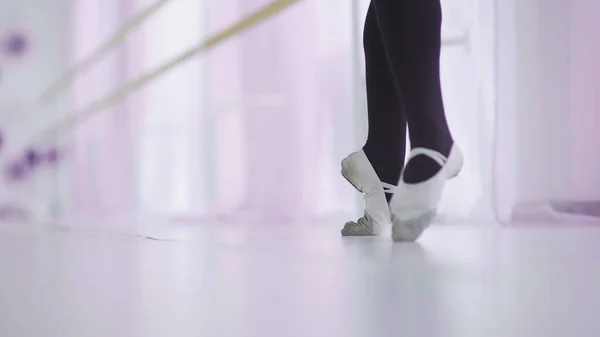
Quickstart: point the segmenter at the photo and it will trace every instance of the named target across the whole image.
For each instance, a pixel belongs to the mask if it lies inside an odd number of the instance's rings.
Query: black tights
[[[423,147],[435,150],[447,156],[452,146],[453,142],[446,120],[441,91],[439,68],[441,41],[441,25],[442,17],[440,0],[372,0],[368,12],[364,32],[364,45],[366,64],[366,76],[369,130],[367,141],[363,149],[373,166],[381,181],[395,185],[404,166],[406,143],[406,130],[408,125],[411,148]],[[404,180],[409,183],[415,183],[428,179],[440,170],[439,165],[428,157],[418,156],[407,163],[404,174]]]

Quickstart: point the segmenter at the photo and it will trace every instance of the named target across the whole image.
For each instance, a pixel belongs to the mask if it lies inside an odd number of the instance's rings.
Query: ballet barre
[[[64,73],[57,81],[53,83],[30,105],[12,112],[9,118],[27,119],[31,113],[35,113],[42,109],[47,105],[53,102],[70,87],[76,78],[87,71],[96,63],[101,60],[104,56],[124,42],[126,38],[140,26],[172,0],[159,0],[145,9],[123,25],[117,32],[104,43],[98,47],[86,58],[73,66]]]
[[[29,143],[52,141],[59,137],[94,115],[120,102],[131,94],[142,88],[160,76],[189,60],[260,24],[296,4],[302,0],[276,0],[244,18],[199,44],[189,49],[173,59],[129,82],[95,102],[80,110],[68,114],[63,118],[39,131]],[[16,151],[7,157],[11,158],[15,157],[23,151],[20,145]],[[139,16],[147,18],[151,13],[156,11],[158,7],[154,7],[145,11],[146,16]],[[143,18],[135,23],[131,24],[129,29],[136,27]],[[117,36],[113,41],[121,39]],[[68,80],[60,83],[70,83]],[[114,42],[106,44],[112,46]],[[57,92],[56,89],[48,92]],[[64,85],[56,87],[62,88]]]

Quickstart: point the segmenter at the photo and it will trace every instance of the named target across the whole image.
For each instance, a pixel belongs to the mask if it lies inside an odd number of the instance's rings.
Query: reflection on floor
[[[141,236],[112,234],[107,231],[58,231],[4,223],[0,228],[0,336],[14,337],[203,336],[225,337],[316,336],[414,337],[445,336],[468,337],[600,337],[600,228],[582,227],[563,229],[504,229],[488,226],[453,226],[432,228],[418,244],[394,244],[387,238],[340,238],[337,226],[239,226],[227,225],[168,227]]]

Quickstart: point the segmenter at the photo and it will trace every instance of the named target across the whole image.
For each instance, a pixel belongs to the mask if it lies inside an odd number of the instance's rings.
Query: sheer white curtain
[[[201,60],[194,60],[167,74],[131,96],[116,106],[104,111],[77,127],[68,141],[68,165],[64,170],[67,177],[63,185],[67,193],[68,216],[101,217],[148,213],[153,215],[203,209],[201,198],[203,166],[198,164],[202,153],[198,135],[202,125],[203,97]],[[75,110],[85,107],[119,88],[124,84],[152,70],[200,41],[204,35],[202,1],[178,0],[165,5],[163,10],[146,22],[121,45],[91,69],[74,85],[71,108]],[[71,46],[72,64],[88,56],[134,16],[155,2],[150,0],[128,1],[115,0],[96,2],[73,0],[71,15]]]
[[[306,0],[294,8],[173,71],[74,132],[74,157],[70,169],[71,210],[101,213],[141,213],[181,218],[212,217],[251,220],[300,221],[318,218],[354,216],[358,211],[355,191],[339,177],[339,160],[364,142],[366,123],[362,61],[362,26],[368,1]],[[448,185],[441,213],[458,218],[543,221],[557,218],[556,202],[598,200],[600,158],[593,141],[597,116],[598,66],[594,63],[600,48],[593,19],[599,10],[595,1],[539,0],[444,0],[442,80],[449,122],[467,158],[464,173]],[[267,0],[223,0],[215,1],[175,0],[146,24],[77,87],[74,101],[81,105],[148,70],[263,5]],[[81,57],[133,14],[150,5],[152,0],[106,1],[97,3],[73,0],[73,58]]]
[[[71,212],[105,214],[129,211],[176,217],[244,217],[245,221],[269,219],[289,221],[355,212],[355,193],[338,178],[339,160],[355,147],[355,125],[353,109],[351,6],[345,1],[305,1],[298,6],[164,76],[116,107],[78,128],[72,140],[73,144],[71,191],[75,194],[69,202]],[[170,3],[155,17],[150,20],[119,49],[96,67],[96,76],[79,82],[74,96],[76,105],[85,105],[131,78],[139,75],[264,5],[268,1],[211,1],[177,0]],[[84,1],[73,1],[74,59],[80,59],[135,13],[153,2],[149,0],[109,1],[94,4]],[[86,17],[92,12],[107,13],[105,19]]]
[[[564,216],[565,212],[579,214],[599,215],[597,202],[600,198],[600,152],[595,145],[598,121],[598,76],[600,69],[597,60],[600,50],[596,19],[600,13],[598,1],[530,0],[526,1],[498,1],[497,61],[498,87],[496,129],[496,150],[494,175],[496,203],[499,217],[504,221],[525,222],[596,220],[590,217]]]
[[[134,205],[133,195],[134,185],[132,179],[132,157],[134,153],[131,140],[130,114],[125,103],[121,103],[106,110],[80,125],[64,140],[67,154],[62,177],[64,194],[63,201],[70,216],[80,216],[93,217],[128,210]],[[90,2],[86,1],[71,1],[70,52],[72,65],[89,56],[103,43],[118,31],[121,26],[128,18],[126,3],[119,1]],[[75,81],[69,95],[71,102],[70,111],[77,111],[99,100],[125,83],[129,70],[126,66],[126,50],[123,45],[108,55]]]
[[[73,209],[100,213],[132,211],[181,217],[215,216],[262,220],[295,221],[333,216],[353,217],[359,210],[355,201],[358,194],[339,177],[339,160],[365,142],[366,122],[362,60],[362,27],[368,2],[353,3],[341,0],[324,2],[307,0],[280,16],[234,39],[158,80],[126,101],[78,129],[75,138],[75,174]],[[480,69],[488,70],[489,64],[479,64],[476,51],[484,38],[478,37],[476,1],[448,0],[444,33],[449,45],[444,48],[444,87],[451,124],[469,159],[464,175],[457,179],[446,197],[445,208],[455,215],[469,215],[484,192],[480,138],[490,135],[479,127],[491,118],[478,112],[481,103]],[[97,75],[79,84],[76,101],[92,102],[91,94],[109,90],[155,66],[262,6],[267,0],[224,0],[207,2],[179,0],[171,3],[97,68]],[[135,13],[153,2],[147,0],[122,2],[111,1],[95,4],[77,0],[74,6],[75,58],[81,57]],[[107,19],[89,19],[85,13],[106,12]]]
[[[287,221],[325,216],[336,213],[353,213],[353,193],[338,184],[338,160],[352,148],[354,135],[352,107],[351,30],[349,3],[342,1],[305,1],[287,12],[211,53],[209,57],[211,100],[216,140],[214,144],[215,201],[214,208],[222,215],[243,215],[245,220],[270,218]],[[211,2],[211,28],[216,29],[259,8],[269,2],[261,0]],[[241,103],[226,112],[219,107],[231,105],[231,101]],[[272,105],[256,104],[262,98],[270,98]]]
[[[226,72],[232,59],[238,61],[240,72],[227,71],[227,81],[221,76],[211,76],[211,80],[219,79],[223,85],[250,97],[265,95],[282,98],[282,105],[268,108],[241,106],[237,114],[227,115],[216,130],[222,138],[216,152],[223,157],[215,166],[227,172],[222,178],[227,187],[222,189],[218,209],[246,215],[272,216],[287,218],[325,217],[333,214],[351,216],[360,209],[352,199],[358,194],[339,177],[339,160],[364,143],[366,132],[366,120],[362,39],[362,29],[368,1],[347,2],[343,1],[306,1],[294,9],[243,37],[215,54],[218,62],[228,53],[230,59],[209,65],[212,75]],[[443,61],[443,84],[450,123],[469,160],[462,175],[451,183],[444,200],[443,211],[447,216],[464,218],[475,213],[491,219],[490,174],[493,121],[494,83],[493,70],[493,2],[448,0],[444,4],[445,15]],[[230,16],[241,15],[267,1],[234,2],[237,6],[222,2],[217,12],[228,7]],[[233,208],[230,195],[237,193],[240,208]],[[243,137],[229,131],[233,126],[240,127]],[[219,90],[212,90],[211,100],[219,96]],[[237,174],[232,174],[232,166],[237,167]]]
[[[208,100],[206,93],[204,58],[197,58],[182,65],[158,79],[133,97],[132,113],[135,110],[136,166],[135,173],[137,186],[136,195],[137,205],[141,212],[159,214],[204,213],[207,209],[204,189],[206,185],[206,166],[203,162],[204,156],[203,132]],[[128,62],[130,69],[137,65],[139,74],[159,66],[199,43],[206,35],[205,2],[196,0],[177,0],[167,4],[161,12],[144,25],[138,36],[132,39],[132,43],[140,43],[139,47],[131,46]],[[145,0],[133,1],[140,9],[151,5],[155,1]]]

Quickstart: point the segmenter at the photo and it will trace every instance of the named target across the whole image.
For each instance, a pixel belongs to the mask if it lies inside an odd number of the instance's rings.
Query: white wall
[[[1,173],[3,174],[7,163],[6,152],[22,147],[24,141],[30,139],[34,132],[63,111],[65,107],[64,101],[59,101],[31,117],[15,114],[19,107],[31,102],[41,94],[43,90],[65,70],[68,62],[68,0],[45,1],[27,0],[2,0],[0,4],[0,39],[17,31],[27,37],[30,48],[22,58],[0,57],[0,128],[4,131],[9,145],[0,154]],[[41,178],[49,172],[36,174],[36,179],[16,184],[8,184],[4,179],[0,179],[0,202],[9,200],[24,202],[29,199],[25,197],[33,195],[32,203],[56,197],[56,185],[50,180]]]

